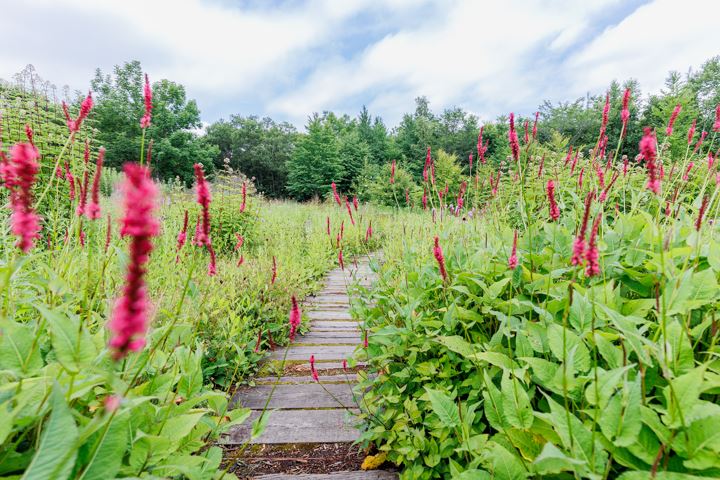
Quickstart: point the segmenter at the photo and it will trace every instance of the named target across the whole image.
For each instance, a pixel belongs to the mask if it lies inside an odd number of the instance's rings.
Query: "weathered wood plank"
[[[348,330],[356,330],[361,324],[360,322],[351,320],[312,320],[311,323],[311,331],[317,330],[318,331],[325,329],[332,329],[336,328]]]
[[[353,371],[351,371],[346,374],[326,375],[320,374],[321,382],[347,383],[354,384],[358,378],[358,374]],[[278,383],[293,384],[316,383],[312,376],[281,376]],[[258,385],[271,385],[278,381],[278,377],[263,377],[255,379],[255,383]]]
[[[341,360],[351,357],[354,351],[354,346],[303,346],[299,345],[291,347],[287,353],[287,360],[304,360],[309,361],[310,356],[314,355],[316,361],[331,360]],[[285,355],[284,350],[276,350],[270,355],[269,359],[274,360],[282,360]]]
[[[324,309],[322,310],[318,309],[307,312],[307,317],[312,320],[353,320],[353,318],[347,310],[343,311],[329,311]]]
[[[308,384],[280,385],[263,385],[239,390],[233,397],[233,405],[258,410],[263,409],[267,400],[274,387],[274,391],[270,399],[268,408],[295,409],[336,408],[355,407],[350,384],[344,384],[330,383],[321,385],[317,383]]]
[[[346,331],[341,330],[327,331],[319,331],[313,330],[303,335],[298,335],[296,338],[296,342],[302,341],[303,339],[315,337],[338,338],[356,338],[360,335],[356,331],[352,330]]]
[[[344,471],[327,474],[267,474],[254,477],[257,480],[397,480],[398,474],[394,472],[380,471],[376,470],[374,471]]]
[[[359,431],[352,426],[356,420],[344,409],[321,409],[319,410],[279,410],[268,412],[270,416],[264,432],[257,438],[249,441],[253,444],[311,443],[353,442],[359,437]],[[246,422],[230,429],[229,433],[220,440],[220,442],[229,445],[243,444],[249,439],[253,421],[260,415],[261,411],[254,411]]]
[[[313,335],[308,335],[295,341],[295,345],[305,345],[309,344],[316,345],[355,345],[362,342],[362,338],[360,337],[359,332],[352,332],[341,330],[336,332],[318,332]],[[349,336],[338,336],[332,337],[326,335],[333,333],[354,333]]]

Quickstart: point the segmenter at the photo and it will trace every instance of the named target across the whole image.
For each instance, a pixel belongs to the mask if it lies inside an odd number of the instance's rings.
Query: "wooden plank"
[[[244,388],[240,390],[233,396],[232,405],[257,410],[262,410],[270,396],[268,408],[291,409],[337,408],[356,407],[350,385],[346,384],[330,383],[321,385],[315,381],[314,383],[294,384],[263,385],[250,388]]]
[[[313,320],[310,327],[312,331],[316,330],[328,329],[332,329],[337,328],[347,330],[356,330],[361,324],[361,322],[349,320]]]
[[[307,335],[300,339],[296,339],[295,344],[298,345],[305,345],[309,344],[316,345],[355,345],[363,342],[363,340],[357,332],[350,336],[337,336],[333,337],[327,336],[327,334],[336,333],[354,333],[341,330],[334,332],[318,332],[314,335]]]
[[[359,431],[352,426],[356,420],[345,409],[320,409],[318,410],[278,410],[265,413],[270,415],[264,432],[257,438],[249,441],[253,444],[313,443],[354,442],[359,436]],[[249,439],[253,421],[260,415],[261,411],[253,411],[248,420],[242,424],[231,428],[228,434],[219,441],[228,445],[236,445],[245,443]]]
[[[344,471],[327,474],[267,474],[254,477],[257,480],[347,480],[395,480],[399,478],[397,473],[377,470],[371,471]]]
[[[319,331],[313,330],[309,332],[304,335],[298,335],[296,338],[296,342],[302,341],[303,339],[315,337],[336,338],[358,338],[359,334],[355,330],[352,329],[348,330]]]
[[[340,371],[343,367],[342,361],[317,361],[316,364],[316,368],[322,381],[324,374],[323,372],[329,370],[336,370]],[[293,366],[293,370],[297,373],[304,373],[308,375],[310,374],[310,370],[309,363],[306,362],[301,364]],[[355,366],[364,368],[367,364],[363,362],[357,362]],[[347,359],[349,364],[349,359]]]
[[[314,354],[315,360],[319,361],[326,360],[337,360],[341,361],[352,356],[354,351],[354,346],[299,346],[292,346],[287,353],[287,360],[302,360],[309,361],[310,356]],[[282,360],[285,354],[284,350],[276,350],[270,355],[269,359],[274,360]]]
[[[355,371],[350,371],[346,374],[326,375],[321,375],[321,382],[326,383],[346,383],[354,384],[357,380],[358,375]],[[303,376],[281,376],[278,383],[292,384],[315,383],[317,382],[310,376],[305,375]],[[258,385],[271,385],[278,381],[278,377],[263,377],[255,379],[255,383]]]
[[[307,317],[312,320],[353,320],[353,318],[347,310],[343,311],[334,311],[322,310],[318,309],[307,312]]]

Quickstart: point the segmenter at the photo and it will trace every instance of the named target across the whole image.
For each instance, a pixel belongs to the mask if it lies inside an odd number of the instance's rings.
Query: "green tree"
[[[218,155],[217,148],[203,140],[192,131],[201,127],[200,112],[194,100],[187,100],[185,89],[182,85],[164,79],[152,84],[153,92],[152,122],[146,133],[146,145],[153,139],[153,159],[159,159],[152,172],[162,179],[180,178],[188,182],[192,180],[192,165],[197,162],[203,163],[208,171],[212,171],[212,158]],[[99,68],[90,84],[96,96],[96,105],[93,111],[93,117],[99,130],[97,141],[107,148],[106,161],[107,166],[118,168],[126,161],[138,159],[142,132],[139,123],[144,111],[143,93],[144,75],[139,61],[133,61],[114,67],[112,75],[103,73]]]
[[[339,143],[332,122],[326,122],[319,115],[315,114],[310,118],[307,127],[307,135],[301,136],[291,158],[288,162],[288,170],[287,191],[295,198],[299,200],[307,200],[313,197],[320,197],[326,195],[330,190],[330,183],[342,179],[344,172],[340,157]]]
[[[226,158],[230,160],[230,167],[254,178],[255,185],[259,191],[271,197],[282,197],[285,193],[285,185],[287,181],[287,164],[292,155],[298,135],[296,130],[291,124],[284,122],[278,123],[267,117],[261,119],[255,116],[245,117],[234,115],[228,121],[220,120],[207,127],[207,140],[219,148],[219,155],[214,159],[218,168]]]

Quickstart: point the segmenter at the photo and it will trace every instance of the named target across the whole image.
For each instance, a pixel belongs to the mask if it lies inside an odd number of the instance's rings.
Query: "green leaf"
[[[499,298],[502,293],[504,289],[505,285],[511,281],[511,277],[506,277],[494,283],[485,289],[486,295],[488,298],[493,300]]]
[[[485,455],[486,462],[485,466],[490,470],[495,480],[522,480],[528,477],[528,473],[519,457],[509,451],[497,442],[489,442]]]
[[[426,393],[430,402],[433,412],[438,416],[442,423],[451,428],[457,427],[460,423],[459,413],[457,407],[450,396],[441,391],[425,387]]]
[[[520,429],[528,429],[532,424],[534,419],[529,398],[525,390],[515,377],[511,377],[507,371],[504,371],[501,381],[501,391],[504,404],[503,406],[506,418],[511,425]]]
[[[127,448],[127,442],[129,418],[129,413],[123,413],[115,415],[111,422],[109,427],[101,429],[98,435],[93,435],[85,445],[95,452],[87,464],[82,475],[78,480],[103,480],[109,478],[114,478],[121,465],[123,457]]]
[[[485,415],[488,421],[493,428],[499,431],[503,430],[509,426],[504,413],[503,400],[500,391],[496,388],[491,379],[486,372],[483,372],[485,387],[482,394],[484,401],[484,409]]]
[[[612,396],[607,404],[601,408],[598,423],[604,436],[616,445],[622,447],[627,447],[635,442],[642,427],[640,408],[642,403],[640,377],[638,376],[634,382],[625,385],[623,389]]]
[[[556,474],[565,471],[574,472],[578,466],[586,465],[584,461],[579,460],[569,457],[563,452],[551,443],[546,443],[541,452],[535,459],[533,463],[537,473],[541,475]]]
[[[457,475],[452,476],[452,480],[492,480],[493,477],[485,470],[471,469],[472,470],[467,470]]]
[[[52,345],[58,362],[70,373],[78,373],[84,368],[91,365],[97,354],[89,333],[86,329],[81,327],[79,318],[75,316],[71,318],[57,310],[50,310],[39,304],[35,306],[48,323]]]
[[[9,370],[23,374],[31,374],[43,367],[43,362],[38,344],[33,346],[34,338],[34,333],[32,327],[20,324],[10,321],[2,321],[0,324],[0,370]]]
[[[568,359],[570,352],[574,350],[574,360],[573,364],[576,371],[585,372],[590,368],[590,357],[588,349],[577,335],[571,331],[557,324],[552,324],[548,326],[548,340],[551,351],[556,358],[561,361]]]
[[[692,369],[690,372],[668,381],[670,385],[662,389],[668,406],[667,412],[663,417],[663,422],[671,428],[676,428],[688,423],[686,419],[688,419],[693,409],[698,402],[701,390],[705,368],[702,366]]]
[[[616,480],[646,480],[650,479],[657,480],[700,480],[708,478],[706,477],[702,477],[689,474],[663,471],[657,471],[654,477],[650,471],[642,472],[634,471],[632,472],[626,472],[619,476]]]
[[[261,436],[265,429],[269,420],[272,410],[267,410],[262,412],[258,418],[253,421],[251,432],[251,441]]]
[[[461,355],[468,357],[475,352],[473,345],[466,341],[460,336],[439,336],[434,340],[445,346],[452,351]]]
[[[49,420],[44,426],[39,448],[34,456],[32,461],[22,478],[24,480],[65,480],[70,474],[74,465],[77,454],[77,447],[75,443],[78,437],[77,427],[58,384],[56,382],[51,395],[51,406],[52,410]]]
[[[593,308],[591,303],[582,295],[577,292],[573,296],[573,302],[570,308],[569,317],[569,321],[576,331],[583,334],[590,330],[592,323]]]

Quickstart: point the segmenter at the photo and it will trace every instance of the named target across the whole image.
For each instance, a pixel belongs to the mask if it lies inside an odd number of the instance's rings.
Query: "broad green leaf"
[[[499,431],[502,431],[509,426],[504,413],[503,400],[500,391],[496,388],[491,379],[486,372],[483,372],[485,388],[482,393],[484,401],[484,410],[486,418],[492,427]]]
[[[576,331],[583,335],[591,329],[593,312],[592,303],[577,291],[573,294],[573,302],[570,308],[569,317],[569,321]]]
[[[109,478],[114,478],[120,467],[127,447],[128,426],[129,420],[129,413],[121,413],[112,418],[109,427],[101,429],[97,434],[92,436],[86,444],[92,456],[88,460],[83,473],[79,478],[81,480],[103,480]]]
[[[629,365],[627,366],[614,369],[607,371],[603,371],[599,369],[597,374],[598,378],[597,385],[594,380],[589,384],[585,391],[585,395],[590,405],[598,405],[600,409],[604,408],[617,387],[621,382],[626,372],[633,367]]]
[[[34,330],[28,325],[24,325],[7,320],[0,322],[0,370],[8,370],[16,372],[20,374],[31,374],[43,367],[43,361],[40,352],[39,345],[34,344]]]
[[[602,432],[608,440],[621,447],[626,447],[635,442],[642,426],[640,410],[642,400],[640,380],[639,375],[635,381],[625,385],[625,387],[612,396],[606,406],[602,407],[597,420]]]
[[[434,340],[445,346],[452,351],[461,355],[468,357],[475,352],[473,345],[464,340],[461,336],[439,336]]]
[[[666,402],[668,406],[667,413],[662,417],[665,424],[672,428],[677,428],[686,423],[693,409],[698,402],[700,394],[702,390],[703,377],[705,368],[701,366],[693,369],[689,372],[676,378],[670,380],[668,386],[663,389]]]
[[[77,454],[77,446],[78,430],[72,415],[57,382],[53,388],[50,401],[52,410],[48,422],[44,425],[39,447],[31,463],[21,479],[25,480],[65,480],[70,474],[73,468]]]
[[[170,417],[162,428],[157,434],[169,438],[175,442],[181,442],[193,429],[197,425],[201,418],[208,413],[204,410],[202,411],[179,415]]]
[[[535,467],[536,472],[541,475],[556,474],[563,472],[563,471],[574,472],[578,466],[586,465],[586,462],[569,457],[563,452],[551,443],[546,443],[541,452],[535,459],[533,463]]]
[[[684,473],[670,472],[660,470],[656,472],[654,478],[650,471],[641,472],[637,471],[624,473],[616,478],[619,480],[646,480],[650,479],[657,480],[700,480],[708,478]]]
[[[88,331],[80,325],[80,319],[76,316],[71,317],[57,310],[50,310],[41,305],[35,305],[48,323],[53,349],[59,363],[70,373],[77,373],[91,364],[97,355],[95,348]]]
[[[521,460],[518,456],[508,450],[497,442],[488,442],[488,448],[485,453],[485,460],[484,465],[491,473],[494,480],[522,480],[528,477],[528,473]]]
[[[251,432],[251,440],[255,439],[262,435],[266,427],[273,410],[267,410],[262,412],[259,417],[254,420],[252,425]]]
[[[590,367],[590,356],[587,348],[579,337],[573,332],[557,324],[550,324],[548,327],[548,340],[550,348],[554,356],[559,360],[564,361],[570,356],[570,352],[574,350],[574,368],[579,372],[586,372]]]
[[[511,377],[507,371],[504,371],[501,381],[501,391],[504,404],[504,411],[507,421],[513,426],[520,429],[528,429],[532,424],[534,419],[528,395],[523,386],[515,377]]]
[[[431,405],[433,412],[438,416],[442,423],[451,428],[458,426],[460,423],[459,413],[457,407],[450,396],[445,393],[438,390],[425,387],[425,390]]]
[[[452,480],[493,480],[491,474],[484,470],[473,469],[467,470],[457,475],[452,475]]]

